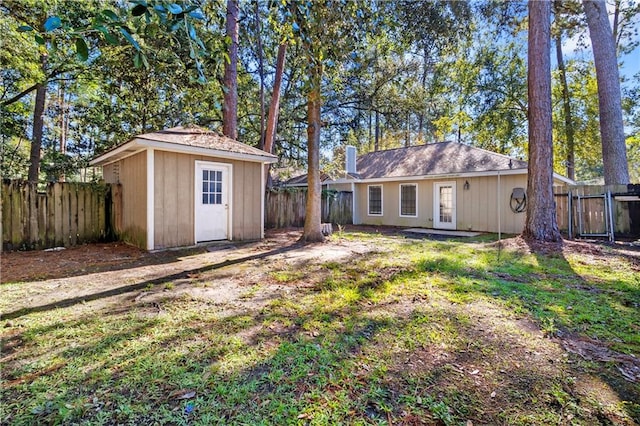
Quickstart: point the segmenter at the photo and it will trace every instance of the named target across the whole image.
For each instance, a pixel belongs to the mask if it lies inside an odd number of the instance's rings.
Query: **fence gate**
[[[614,241],[613,204],[611,191],[607,191],[603,194],[594,194],[590,195],[580,194],[573,194],[570,190],[568,196],[570,205],[568,210],[570,216],[575,212],[576,225],[577,227],[576,236],[581,237],[607,237],[610,241]],[[573,230],[574,220],[571,216],[569,220],[569,237],[573,238]]]

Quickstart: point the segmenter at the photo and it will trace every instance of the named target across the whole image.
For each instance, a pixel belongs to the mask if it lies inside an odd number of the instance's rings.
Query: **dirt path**
[[[149,253],[121,243],[87,245],[58,251],[18,252],[2,254],[2,283],[29,282],[29,286],[10,284],[12,292],[5,287],[0,305],[3,318],[9,319],[33,312],[91,302],[91,309],[100,309],[108,305],[126,306],[127,302],[146,303],[159,309],[162,299],[186,296],[222,305],[229,304],[228,308],[263,304],[287,289],[270,276],[270,271],[285,267],[293,270],[304,268],[305,263],[342,261],[354,255],[380,250],[371,243],[334,241],[317,244],[301,245],[297,241],[301,234],[300,230],[279,230],[269,232],[264,240],[259,242],[234,244],[228,242],[190,249]],[[242,297],[250,293],[252,297]]]

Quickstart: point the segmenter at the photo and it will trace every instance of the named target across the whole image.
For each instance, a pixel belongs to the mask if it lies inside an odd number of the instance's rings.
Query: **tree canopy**
[[[308,163],[309,92],[314,86],[320,93],[318,149],[320,169],[336,173],[343,169],[341,155],[345,145],[355,145],[359,152],[452,140],[527,159],[528,151],[527,47],[527,10],[519,3],[397,0],[381,2],[238,2],[237,107],[237,139],[261,147],[267,131],[266,112],[273,101],[278,103],[277,123],[272,123],[270,140],[281,170],[305,170]],[[0,29],[2,33],[0,96],[2,135],[2,177],[26,178],[34,157],[40,158],[39,180],[84,179],[87,159],[139,133],[177,125],[195,124],[222,132],[230,40],[226,32],[228,2],[191,0],[179,3],[161,0],[137,0],[133,2],[8,0],[0,4]],[[587,20],[580,3],[571,0],[555,7],[550,37],[562,46],[560,57],[552,48],[552,102],[554,171],[565,175],[571,168],[576,180],[586,181],[604,176],[597,96],[596,68],[588,41]],[[631,180],[638,180],[640,84],[630,58],[637,53],[639,7],[632,1],[617,1],[609,9],[617,58],[625,67],[621,79],[621,107]],[[277,81],[279,98],[270,97]]]

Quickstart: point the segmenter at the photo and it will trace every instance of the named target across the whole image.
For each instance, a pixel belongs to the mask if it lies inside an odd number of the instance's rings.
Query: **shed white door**
[[[230,165],[215,163],[196,161],[195,174],[195,238],[197,242],[227,239],[229,235],[230,221],[230,183],[231,169]]]
[[[434,184],[434,228],[445,229],[456,229],[456,182],[439,182]]]

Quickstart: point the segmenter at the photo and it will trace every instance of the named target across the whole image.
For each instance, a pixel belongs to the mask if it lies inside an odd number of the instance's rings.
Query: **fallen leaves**
[[[168,396],[169,399],[174,399],[181,400],[194,398],[196,395],[196,391],[189,389],[181,389],[170,393]]]

